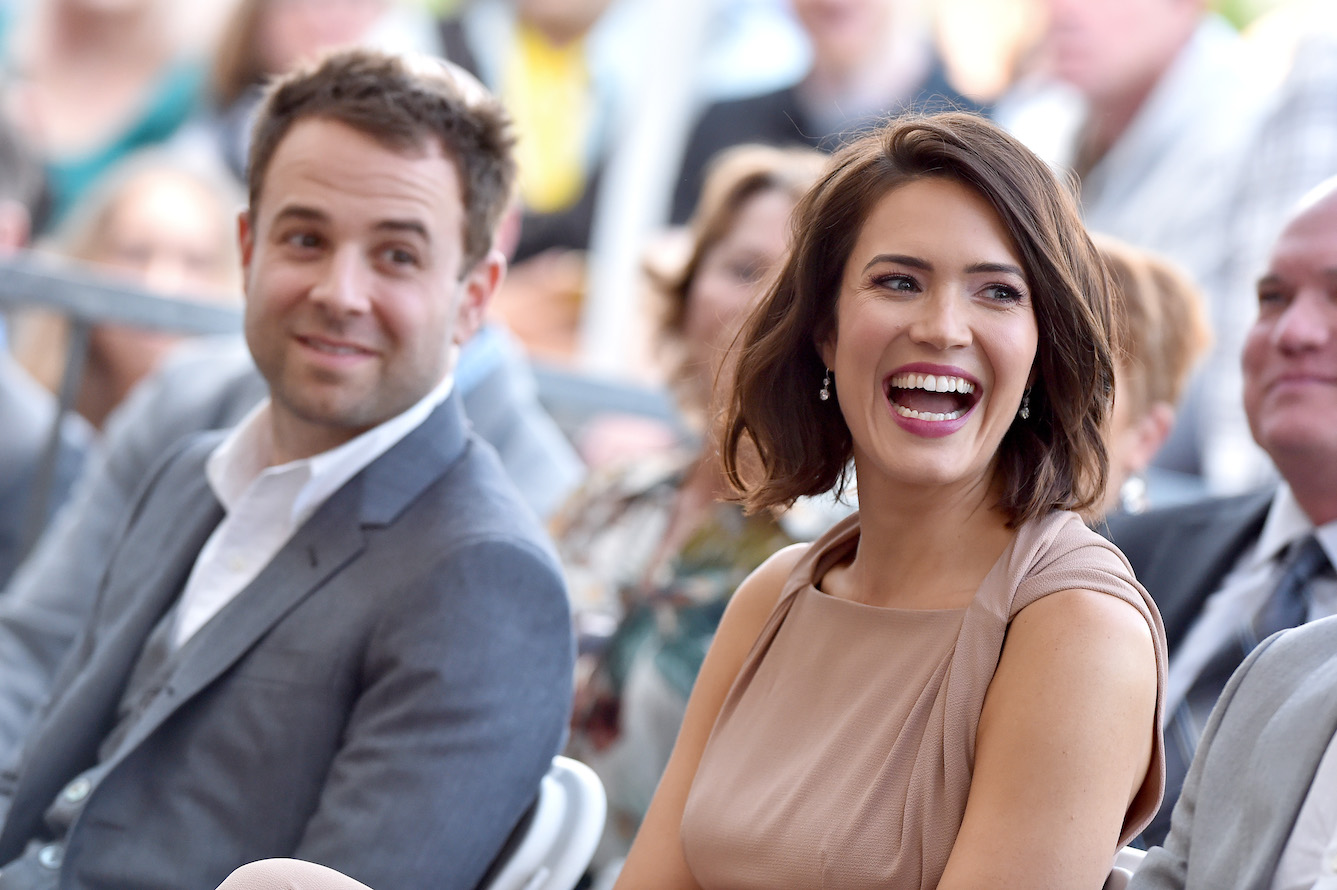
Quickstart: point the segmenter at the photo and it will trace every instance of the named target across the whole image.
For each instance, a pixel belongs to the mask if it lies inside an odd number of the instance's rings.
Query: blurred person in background
[[[563,563],[585,647],[569,752],[592,765],[603,781],[609,797],[609,817],[596,868],[625,855],[668,758],[698,668],[730,595],[745,576],[776,550],[794,541],[770,510],[746,516],[739,505],[722,501],[729,491],[716,457],[710,417],[712,385],[729,377],[722,364],[742,320],[758,299],[763,283],[784,256],[792,207],[819,174],[824,156],[812,149],[745,145],[726,151],[712,167],[700,205],[691,223],[688,248],[680,263],[651,270],[664,303],[658,333],[677,359],[673,385],[680,407],[701,438],[667,453],[642,458],[600,471],[569,500],[550,525]]]
[[[193,121],[179,137],[184,143],[217,154],[238,180],[244,180],[252,116],[259,103],[265,82],[326,50],[353,45],[376,45],[391,49],[420,48],[393,45],[407,42],[401,32],[420,25],[414,9],[397,0],[239,0],[226,22],[209,71],[208,109],[197,121]]]
[[[1209,11],[1207,0],[1044,0],[1048,21],[1039,51],[1042,69],[1081,98],[1080,122],[1053,162],[1069,167],[1079,178],[1082,212],[1088,228],[1161,252],[1184,270],[1207,297],[1217,348],[1190,385],[1181,418],[1155,463],[1170,469],[1206,477],[1213,489],[1226,484],[1225,473],[1208,466],[1204,457],[1219,436],[1247,436],[1242,424],[1217,423],[1203,430],[1201,405],[1208,396],[1239,405],[1238,347],[1249,317],[1225,311],[1228,265],[1238,247],[1230,242],[1232,198],[1251,171],[1250,152],[1268,96],[1268,82],[1252,67],[1247,45],[1229,22]]]
[[[908,0],[792,0],[793,10],[811,46],[811,67],[797,83],[763,94],[713,103],[702,112],[687,140],[673,198],[672,221],[683,222],[697,200],[706,163],[722,148],[745,141],[781,145],[809,145],[831,151],[843,140],[893,115],[905,111],[978,110],[979,105],[961,95],[949,82],[925,20]]]
[[[6,112],[45,161],[50,201],[49,222],[37,221],[41,231],[59,222],[89,187],[122,158],[140,148],[168,140],[198,108],[203,75],[202,59],[182,46],[174,17],[180,11],[172,0],[32,0],[9,34],[2,58],[7,81]]]
[[[28,525],[49,517],[65,498],[83,462],[91,431],[75,417],[62,416],[54,445],[51,438],[58,411],[56,400],[9,353],[3,314],[0,314],[0,441],[0,589],[18,566],[29,537],[37,531]],[[0,120],[0,261],[10,260],[27,246],[32,210],[42,190],[41,165],[8,121]],[[45,504],[38,514],[32,499],[41,496],[39,481],[46,458],[53,460]]]
[[[236,301],[239,287],[238,264],[234,236],[235,212],[244,199],[225,173],[154,150],[128,158],[87,193],[43,249],[62,258],[90,264],[103,273],[165,296]],[[109,414],[137,382],[150,372],[180,340],[178,335],[102,323],[92,328],[86,363],[73,407],[93,426],[101,428]],[[66,359],[67,324],[59,317],[34,311],[16,322],[15,354],[37,379],[54,391],[58,390]]]
[[[608,0],[473,0],[439,22],[439,38],[445,56],[477,76],[500,98],[516,122],[520,171],[519,194],[525,213],[514,255],[517,264],[548,249],[583,249],[588,245],[599,173],[616,132],[618,104],[622,99],[627,58],[623,42],[634,11],[627,4]]]
[[[1117,344],[1115,397],[1109,427],[1110,478],[1106,493],[1105,512],[1117,509],[1140,513],[1153,502],[1158,506],[1202,496],[1202,486],[1196,479],[1151,466],[1154,457],[1168,436],[1191,371],[1210,343],[1210,330],[1203,296],[1182,271],[1154,252],[1138,248],[1110,236],[1097,234],[1092,238],[1111,278]]]
[[[1276,478],[1276,468],[1250,435],[1240,396],[1242,385],[1240,358],[1247,326],[1257,313],[1256,280],[1266,270],[1269,254],[1295,205],[1308,191],[1337,172],[1337,5],[1327,0],[1291,0],[1251,24],[1245,36],[1260,52],[1280,60],[1284,74],[1248,152],[1247,170],[1227,209],[1228,253],[1220,290],[1212,295],[1218,340],[1202,378],[1212,383],[1204,388],[1199,423],[1205,476],[1222,492],[1241,491]]]

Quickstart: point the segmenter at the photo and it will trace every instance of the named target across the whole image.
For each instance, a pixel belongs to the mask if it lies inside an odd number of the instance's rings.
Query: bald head
[[[1337,519],[1337,181],[1336,177],[1321,184],[1301,200],[1275,244],[1267,269],[1258,284],[1258,317],[1247,336],[1242,359],[1245,380],[1244,403],[1254,437],[1269,454],[1315,523]]]

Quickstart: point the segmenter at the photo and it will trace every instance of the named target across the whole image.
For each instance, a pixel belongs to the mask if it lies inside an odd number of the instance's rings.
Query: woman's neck
[[[861,480],[859,488],[860,540],[852,561],[832,578],[836,591],[823,584],[826,592],[874,605],[921,609],[961,608],[969,603],[979,585],[1014,537],[1015,531],[1007,526],[1007,517],[997,507],[997,494],[986,486],[911,488],[899,485],[881,490]]]

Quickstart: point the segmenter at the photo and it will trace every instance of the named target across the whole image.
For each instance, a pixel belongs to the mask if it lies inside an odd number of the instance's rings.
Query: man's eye
[[[321,241],[319,236],[314,233],[308,232],[295,232],[288,235],[284,240],[291,246],[302,249],[314,249],[320,246]]]
[[[1270,288],[1260,288],[1258,292],[1258,302],[1261,307],[1275,307],[1284,305],[1286,298],[1285,294],[1279,290]]]
[[[383,257],[389,262],[394,265],[405,266],[412,266],[417,264],[417,255],[410,251],[402,248],[388,248],[383,253]]]

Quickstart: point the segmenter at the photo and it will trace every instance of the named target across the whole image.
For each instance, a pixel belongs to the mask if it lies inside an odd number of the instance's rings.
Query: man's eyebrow
[[[431,237],[427,227],[419,221],[411,219],[387,219],[376,223],[373,228],[377,231],[397,233],[409,233],[416,234],[425,241],[430,243]]]
[[[281,221],[291,219],[303,220],[315,222],[325,222],[329,220],[328,214],[315,208],[303,205],[286,205],[275,216],[275,221]]]

